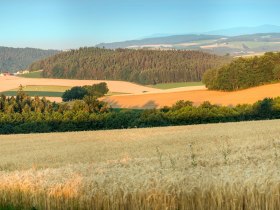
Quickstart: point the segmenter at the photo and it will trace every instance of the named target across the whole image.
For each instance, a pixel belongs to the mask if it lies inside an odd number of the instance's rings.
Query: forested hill
[[[200,81],[204,72],[208,69],[220,66],[232,60],[228,57],[222,57],[197,51],[161,51],[122,49],[113,50],[96,48],[81,48],[78,50],[73,50],[61,53],[35,63],[30,66],[30,70],[34,70],[43,69],[43,77],[81,79],[96,79],[119,80],[129,81],[144,84],[149,84],[173,82]]]
[[[55,54],[59,52],[60,51],[50,50],[45,50],[30,48],[18,48],[0,47],[0,72],[8,71],[9,72],[15,72],[19,70],[27,69],[29,65],[33,62],[37,60],[42,59]]]

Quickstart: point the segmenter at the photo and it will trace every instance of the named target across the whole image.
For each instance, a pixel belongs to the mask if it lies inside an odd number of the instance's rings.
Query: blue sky
[[[141,38],[157,34],[183,34],[195,32],[205,32],[213,30],[243,26],[256,26],[266,24],[280,25],[280,16],[279,12],[280,4],[280,0],[187,0],[7,0],[0,0],[0,46],[23,47],[34,47],[48,49],[62,49],[77,48],[83,46],[92,46],[101,42],[110,42]]]

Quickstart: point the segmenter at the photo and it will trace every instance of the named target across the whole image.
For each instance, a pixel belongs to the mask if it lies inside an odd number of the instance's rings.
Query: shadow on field
[[[106,100],[102,100],[108,103],[112,108],[119,108],[136,109],[153,109],[158,107],[158,104],[154,102],[156,101],[151,100],[144,104],[145,105],[133,106],[128,106],[122,107],[124,106],[120,104],[115,100],[107,98],[104,99]]]

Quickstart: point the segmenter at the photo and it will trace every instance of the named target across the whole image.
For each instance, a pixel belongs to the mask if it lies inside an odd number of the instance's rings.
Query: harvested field
[[[48,79],[37,79],[13,77],[0,77],[0,92],[2,92],[18,88],[19,85],[27,86],[27,90],[36,90],[36,86],[41,90],[45,89],[50,93],[49,89],[55,90],[68,88],[72,86],[90,85],[102,82],[106,82],[108,85],[111,93],[113,94],[102,99],[110,104],[114,108],[133,108],[137,109],[148,108],[157,108],[165,106],[170,106],[181,100],[186,100],[193,101],[197,106],[205,101],[209,101],[214,104],[225,105],[234,105],[247,103],[251,104],[268,97],[274,98],[280,96],[280,83],[261,86],[239,91],[231,92],[211,91],[206,89],[205,86],[198,86],[180,87],[163,90],[139,85],[128,82],[118,81],[81,80]],[[62,101],[60,97],[47,97],[47,99],[58,102]],[[60,92],[59,90],[54,92]]]
[[[113,81],[93,80],[78,80],[60,79],[56,79],[34,78],[26,78],[10,76],[6,76],[8,77],[0,77],[0,92],[8,91],[12,89],[15,89],[19,87],[19,85],[28,86],[65,86],[69,87],[76,86],[91,85],[96,84],[102,82],[106,82],[111,92],[132,93],[134,94],[139,93],[153,91],[157,90],[157,89],[140,85],[128,82],[120,81]]]
[[[208,209],[223,210],[280,209],[280,178],[279,173],[280,143],[279,139],[280,131],[280,120],[269,121],[249,122],[186,126],[108,131],[38,134],[0,136],[0,206],[6,206],[12,204],[22,209],[84,209],[174,209],[199,210]]]
[[[102,82],[106,82],[108,85],[110,91],[109,95],[137,94],[157,93],[166,92],[175,92],[196,90],[200,90],[205,89],[205,86],[195,86],[181,87],[164,90],[159,89],[151,87],[144,86],[128,82],[123,81],[87,80],[72,80],[64,79],[26,78],[9,76],[7,77],[0,77],[0,92],[4,92],[9,91],[8,93],[13,93],[10,95],[15,95],[15,90],[17,90],[20,85],[23,85],[25,91],[37,91],[33,95],[38,93],[39,96],[55,96],[54,94],[50,94],[47,92],[62,92],[67,89],[71,88],[73,86],[79,86],[96,84]],[[61,97],[45,97],[49,100],[58,102],[62,101]],[[39,95],[39,91],[43,92],[43,94]],[[55,95],[60,95],[59,93]]]
[[[185,91],[182,88],[181,91],[176,91],[168,90],[169,92],[154,93],[140,94],[117,96],[110,96],[103,99],[110,104],[115,108],[134,108],[138,109],[145,108],[153,108],[166,106],[170,106],[174,104],[179,100],[188,100],[194,102],[195,105],[199,105],[205,101],[209,101],[213,104],[224,105],[251,104],[268,97],[274,98],[280,96],[280,83],[275,84],[271,84],[238,91],[232,92],[226,92],[205,90],[201,90]]]

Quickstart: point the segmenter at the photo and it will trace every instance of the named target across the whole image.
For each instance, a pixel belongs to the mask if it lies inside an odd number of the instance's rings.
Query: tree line
[[[7,97],[3,95],[0,96],[0,134],[29,133],[61,132],[70,131],[77,131],[114,129],[139,128],[161,126],[184,125],[207,123],[232,122],[252,120],[273,119],[280,119],[280,97],[273,99],[267,98],[252,105],[239,105],[234,107],[213,105],[208,102],[205,102],[199,106],[193,106],[192,102],[188,101],[179,101],[171,107],[164,107],[160,109],[145,110],[111,109],[106,103],[102,102],[95,98],[92,100],[78,100],[67,103],[55,103],[39,97],[31,98],[20,89],[16,97]]]
[[[214,68],[210,70],[206,71],[203,77],[203,81],[208,89],[220,90],[231,91],[257,86],[264,84],[269,83],[280,80],[280,53],[266,53],[262,56],[249,58],[239,58],[231,62],[231,63],[218,68]]]
[[[59,52],[60,51],[52,50],[43,50],[31,48],[16,48],[0,47],[0,72],[8,71],[9,72],[15,72],[19,70],[23,70],[28,68],[31,63],[40,59],[47,58],[45,57],[51,56]]]
[[[29,69],[32,71],[43,69],[43,76],[53,78],[87,79],[108,80],[121,80],[139,83],[142,84],[151,84],[175,82],[201,81],[203,73],[208,69],[218,67],[230,61],[230,57],[223,57],[198,51],[156,50],[148,50],[118,49],[114,50],[95,48],[82,48],[61,53],[31,64]]]

